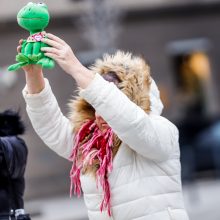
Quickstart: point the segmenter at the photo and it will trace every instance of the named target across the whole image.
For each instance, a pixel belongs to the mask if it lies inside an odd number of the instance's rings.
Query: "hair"
[[[0,136],[9,136],[20,135],[24,134],[25,130],[25,126],[18,112],[11,110],[7,110],[1,113],[0,114]]]
[[[119,86],[117,85],[123,81],[118,77],[117,73],[113,71],[110,71],[102,75],[105,80],[109,82],[113,82],[116,86]]]

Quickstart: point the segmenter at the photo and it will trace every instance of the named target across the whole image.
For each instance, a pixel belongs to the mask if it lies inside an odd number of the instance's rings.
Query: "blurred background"
[[[220,52],[219,38],[220,14],[220,0],[101,0],[44,0],[49,8],[51,19],[46,31],[53,33],[61,37],[72,47],[82,63],[88,66],[105,52],[114,52],[117,48],[144,56],[150,65],[153,77],[159,86],[161,93],[161,97],[165,106],[163,115],[176,124],[180,132],[180,142],[184,196],[187,210],[191,220],[220,220],[220,211],[218,207],[220,202],[220,145],[220,73],[220,64],[219,60]],[[34,132],[26,113],[24,101],[21,92],[25,84],[24,73],[20,70],[16,73],[10,73],[6,71],[7,66],[15,62],[16,49],[19,39],[28,37],[28,32],[18,26],[16,20],[17,13],[29,0],[1,0],[0,15],[0,111],[9,108],[19,110],[26,123],[28,130],[24,137],[29,148],[29,155],[26,173],[26,191],[25,195],[26,209],[32,216],[33,220],[74,220],[86,220],[86,210],[82,199],[69,198],[69,172],[71,164],[58,156],[46,147]],[[67,103],[75,93],[76,86],[74,81],[57,66],[54,70],[45,70],[45,75],[49,79],[56,97],[64,114],[68,113]]]

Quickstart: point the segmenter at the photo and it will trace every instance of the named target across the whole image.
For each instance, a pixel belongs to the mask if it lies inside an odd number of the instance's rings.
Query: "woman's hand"
[[[42,68],[41,65],[35,65],[31,64],[29,65],[23,66],[22,69],[26,72],[24,73],[31,74],[40,74],[42,72]],[[17,52],[20,53],[21,53],[21,47],[23,40],[21,40],[23,39],[19,40],[19,44],[17,48]]]
[[[41,65],[30,64],[30,65],[23,66],[22,69],[24,70],[26,78],[27,90],[29,94],[35,94],[41,92],[45,87],[44,77],[43,74]],[[24,40],[20,40],[17,48],[17,52],[19,53],[21,52],[21,48],[22,42]]]
[[[91,82],[94,77],[94,74],[80,63],[80,62],[76,57],[73,52],[70,46],[64,41],[58,37],[52,34],[47,33],[47,38],[45,38],[40,41],[47,44],[51,47],[42,47],[41,49],[45,54],[45,56],[47,56],[55,60],[64,71],[69,74],[76,80],[78,84],[81,88],[85,88]]]
[[[47,38],[42,39],[42,42],[47,44],[51,46],[52,47],[42,47],[41,49],[45,54],[47,56],[55,60],[63,70],[67,73],[71,75],[74,75],[74,72],[80,70],[78,69],[83,68],[82,64],[79,61],[74,54],[72,50],[68,44],[64,41],[58,37],[52,34],[47,33]]]

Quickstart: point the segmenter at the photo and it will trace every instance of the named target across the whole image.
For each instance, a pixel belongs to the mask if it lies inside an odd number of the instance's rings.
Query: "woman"
[[[188,220],[183,201],[181,184],[179,155],[178,130],[172,123],[160,115],[163,107],[159,97],[159,92],[153,80],[150,76],[149,68],[143,59],[119,51],[113,56],[107,55],[101,60],[97,60],[90,70],[83,66],[74,55],[70,47],[61,39],[51,34],[47,34],[48,39],[41,40],[51,46],[42,48],[45,55],[55,60],[65,72],[71,75],[80,88],[80,94],[71,104],[71,114],[69,120],[62,114],[50,87],[48,80],[44,79],[41,67],[31,65],[24,67],[27,84],[23,92],[27,105],[27,111],[34,128],[38,134],[49,147],[60,155],[72,161],[73,165],[70,173],[72,186],[74,185],[74,192],[80,196],[82,186],[86,207],[87,205],[89,220],[107,220],[111,219],[118,220]]]
[[[0,220],[18,219],[21,220],[30,220],[29,216],[24,212],[24,203],[23,199],[25,184],[24,176],[27,158],[27,148],[25,142],[17,136],[24,133],[24,125],[17,113],[11,110],[7,110],[0,113]]]

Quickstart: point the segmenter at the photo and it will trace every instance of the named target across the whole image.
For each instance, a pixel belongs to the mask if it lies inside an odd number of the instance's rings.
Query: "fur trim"
[[[150,113],[150,100],[149,93],[151,81],[150,73],[150,69],[145,60],[138,56],[134,56],[130,53],[126,53],[122,51],[118,51],[113,55],[105,54],[103,59],[96,60],[94,65],[89,68],[95,73],[98,73],[102,75],[106,74],[109,72],[115,72],[121,81],[118,85],[119,89],[132,101],[142,108],[145,112]],[[83,99],[80,97],[76,97],[76,99],[70,102],[70,119],[74,125],[74,132],[78,131],[82,124],[86,120],[90,120],[95,118],[95,111],[93,107]]]
[[[1,113],[0,114],[0,136],[7,136],[20,135],[24,134],[25,130],[25,128],[24,124],[21,119],[18,112],[16,112],[11,110],[7,110]]]

